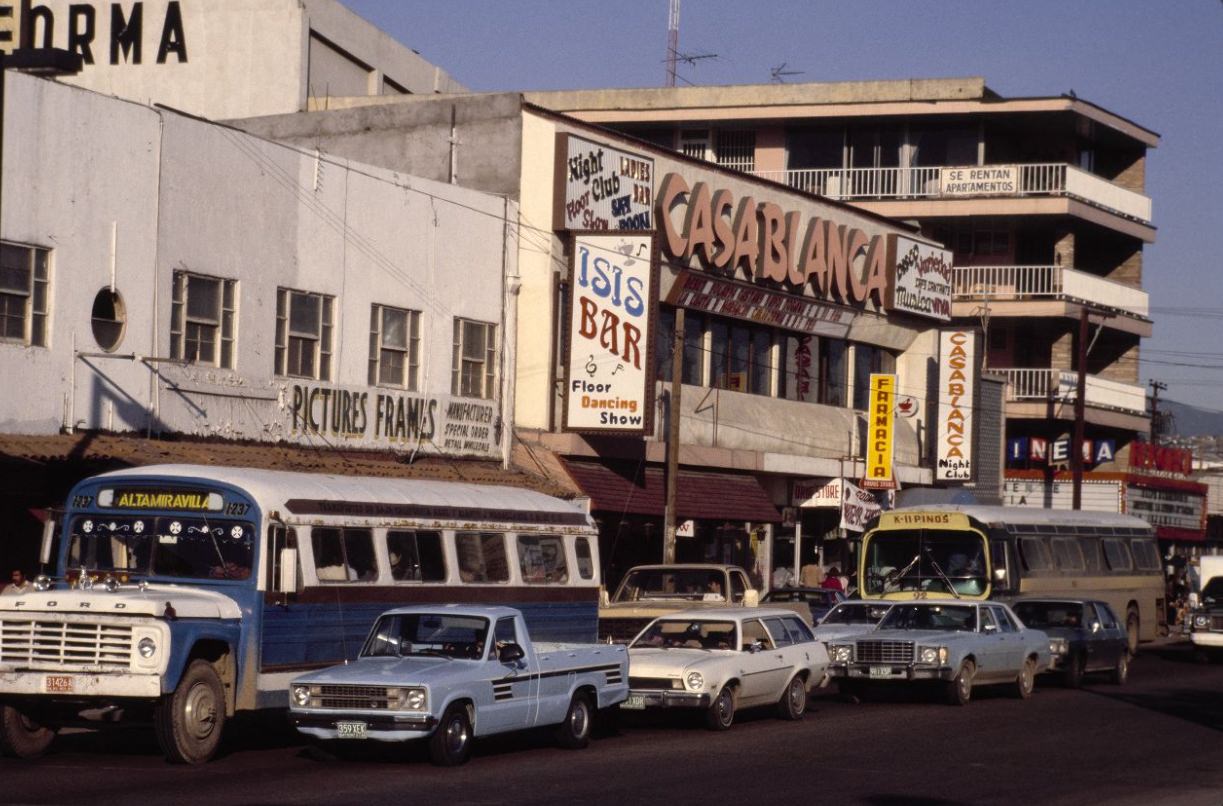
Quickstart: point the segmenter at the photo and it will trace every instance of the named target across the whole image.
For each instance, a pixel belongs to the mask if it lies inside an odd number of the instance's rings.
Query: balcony
[[[1067,302],[1106,309],[1149,321],[1149,296],[1144,290],[1066,267],[1025,265],[1021,266],[976,266],[956,267],[953,271],[953,301],[960,302],[978,301],[1001,302],[1044,300]]]
[[[755,175],[807,192],[842,201],[980,198],[984,196],[1010,198],[1047,196],[1071,198],[1129,219],[1147,224],[1153,220],[1150,197],[1121,187],[1071,165],[1062,163],[1042,163],[977,166],[947,166],[927,167],[803,169],[780,171],[755,171]],[[978,182],[969,172],[992,169],[990,177]]]
[[[1077,397],[1077,372],[1055,369],[1004,368],[990,367],[988,371],[1004,375],[1007,379],[1006,398],[1008,403],[1030,403],[1047,404],[1050,398],[1059,403],[1073,403]],[[1085,405],[1091,408],[1107,410],[1142,417],[1146,416],[1146,393],[1144,387],[1088,375],[1086,379],[1085,396]]]

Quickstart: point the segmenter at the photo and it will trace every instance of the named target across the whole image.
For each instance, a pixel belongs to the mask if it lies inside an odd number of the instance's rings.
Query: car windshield
[[[877,624],[890,607],[876,604],[857,603],[855,604],[843,604],[830,611],[821,624],[842,624],[846,625],[869,624]]]
[[[669,568],[665,569],[635,569],[626,576],[617,591],[614,601],[625,602],[652,599],[701,601],[724,600],[725,596],[724,580],[725,574],[720,570],[693,568]]]
[[[70,525],[67,571],[83,568],[91,571],[114,572],[119,574],[202,579],[248,579],[251,573],[255,530],[251,523],[230,520],[177,516],[77,516]]]
[[[738,645],[736,641],[736,626],[734,622],[727,621],[667,619],[655,621],[638,636],[630,646],[634,648],[691,648],[712,650],[717,649],[732,649]]]
[[[911,630],[945,630],[974,632],[976,628],[976,608],[968,605],[906,604],[896,604],[881,621],[879,625],[880,630],[894,629]]]
[[[1083,625],[1083,604],[1074,602],[1043,602],[1029,601],[1015,603],[1013,609],[1015,613],[1025,625],[1037,628],[1064,627],[1077,627]]]
[[[361,653],[364,657],[385,657],[434,656],[461,659],[479,659],[483,657],[490,622],[486,618],[451,614],[411,613],[383,615],[376,623]]]
[[[1201,590],[1201,600],[1204,605],[1211,606],[1223,602],[1223,577],[1212,577]]]
[[[877,532],[868,538],[865,550],[865,594],[880,595],[904,591],[925,591],[964,595],[979,595],[985,593],[987,582],[984,539],[980,534],[967,531],[915,529]]]

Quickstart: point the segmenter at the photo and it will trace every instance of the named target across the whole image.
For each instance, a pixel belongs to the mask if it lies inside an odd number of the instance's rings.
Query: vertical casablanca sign
[[[564,409],[564,429],[570,431],[631,434],[645,434],[652,430],[653,391],[652,346],[657,283],[654,256],[654,235],[647,232],[575,233],[573,237],[573,266],[568,317]]]
[[[896,378],[894,374],[871,373],[870,380],[869,409],[867,431],[866,472],[862,482],[862,487],[877,489],[892,489],[896,486],[893,474],[894,415]]]
[[[973,420],[975,381],[977,361],[977,334],[974,330],[940,330],[939,369],[939,397],[935,478],[939,480],[964,482],[973,480]]]

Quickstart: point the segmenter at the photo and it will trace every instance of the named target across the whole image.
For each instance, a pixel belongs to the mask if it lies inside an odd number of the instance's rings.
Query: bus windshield
[[[988,579],[985,558],[985,538],[977,533],[959,530],[906,529],[877,532],[867,537],[864,559],[864,594],[877,596],[914,591],[927,591],[957,595],[979,596],[985,593]]]
[[[116,572],[120,574],[202,579],[247,579],[251,572],[255,529],[249,522],[177,516],[79,516],[72,519],[70,528],[67,569],[84,568],[91,571]]]

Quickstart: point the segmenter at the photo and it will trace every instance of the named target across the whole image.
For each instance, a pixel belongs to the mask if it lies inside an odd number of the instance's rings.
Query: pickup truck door
[[[486,664],[491,693],[488,704],[480,708],[477,715],[476,734],[485,735],[531,727],[535,722],[538,680],[534,651],[529,644],[522,644],[524,637],[518,635],[514,618],[506,617],[497,621]],[[523,647],[526,655],[518,661],[502,662],[498,657],[500,648],[509,643],[515,643]]]

